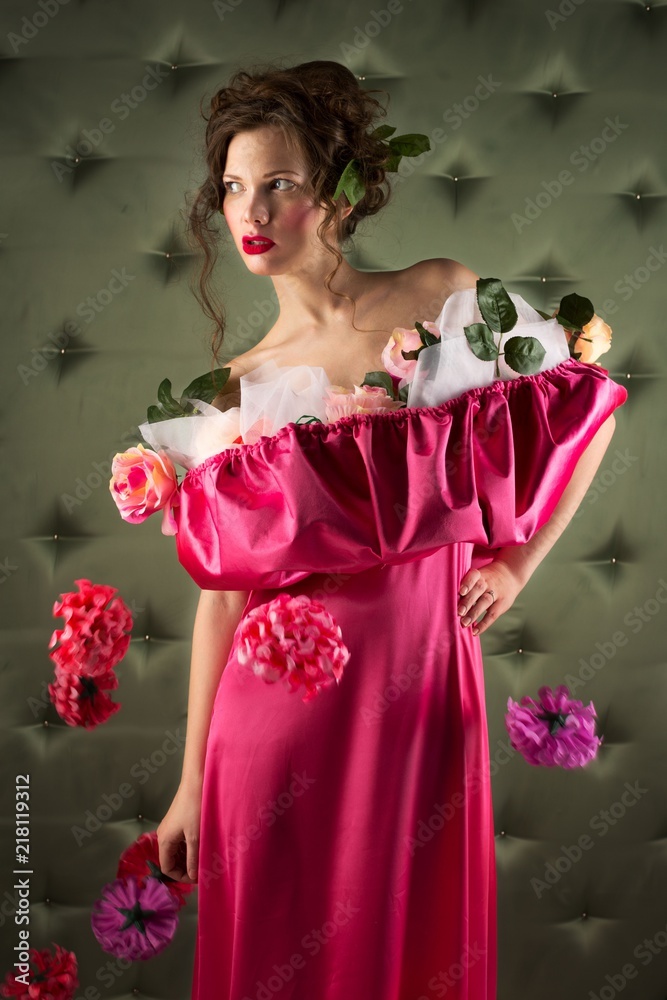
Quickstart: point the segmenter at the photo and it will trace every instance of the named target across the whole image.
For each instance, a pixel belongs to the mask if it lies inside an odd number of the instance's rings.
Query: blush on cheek
[[[318,214],[316,209],[308,205],[300,205],[296,204],[284,208],[280,215],[280,229],[293,233],[306,232],[314,226],[316,226],[318,221]]]

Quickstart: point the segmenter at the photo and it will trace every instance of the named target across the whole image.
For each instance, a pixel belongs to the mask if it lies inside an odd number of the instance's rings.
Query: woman
[[[445,410],[352,417],[324,429],[295,423],[219,462],[217,456],[189,474],[180,509],[179,557],[202,587],[193,636],[187,739],[180,789],[158,829],[161,870],[175,879],[198,883],[199,916],[192,1000],[263,1000],[275,996],[304,1000],[415,1000],[440,996],[494,1000],[496,968],[496,888],[489,755],[479,634],[509,608],[580,502],[613,434],[613,413],[626,391],[596,373],[582,432],[567,452],[544,456],[560,470],[549,491],[517,468],[525,509],[505,528],[481,496],[471,498],[465,456],[448,471],[423,465],[448,426],[462,456],[483,445],[482,426],[469,418],[488,399],[501,406],[504,425],[524,418],[527,404],[546,406],[557,437],[561,392],[548,373],[527,378],[513,394],[473,390]],[[438,316],[450,294],[475,287],[476,273],[450,259],[428,259],[396,272],[360,272],[346,262],[340,250],[361,220],[378,212],[387,202],[387,145],[369,133],[381,106],[336,62],[313,62],[291,68],[239,74],[213,98],[206,136],[209,176],[190,209],[193,232],[207,255],[199,295],[222,340],[225,319],[208,286],[217,248],[209,221],[220,208],[233,243],[252,274],[271,278],[278,300],[279,318],[259,343],[230,362],[231,376],[215,404],[223,411],[240,403],[239,378],[264,364],[321,366],[334,386],[360,386],[367,372],[383,370],[381,355],[393,330]],[[320,599],[340,627],[350,658],[340,684],[306,703],[285,688],[247,676],[238,658],[237,627],[245,615],[283,593]],[[333,196],[343,168],[354,157],[364,168],[365,194],[355,205]],[[561,380],[586,381],[585,367],[572,359],[556,369]],[[212,535],[221,566],[202,554]],[[545,446],[534,427],[531,460]],[[195,495],[206,490],[216,495],[202,507]],[[450,484],[455,502],[442,504]]]

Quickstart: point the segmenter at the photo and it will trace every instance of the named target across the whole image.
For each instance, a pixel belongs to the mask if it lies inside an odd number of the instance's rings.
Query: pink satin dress
[[[214,455],[187,472],[179,491],[177,550],[180,562],[202,589],[249,589],[245,613],[284,591],[320,599],[337,623],[351,655],[340,680],[307,703],[281,683],[267,684],[238,663],[235,638],[215,699],[205,762],[199,859],[198,922],[192,1000],[495,1000],[497,964],[494,832],[481,643],[456,615],[459,582],[469,567],[486,565],[499,547],[525,543],[549,519],[581,455],[603,422],[628,396],[603,368],[569,359],[546,371],[474,389],[438,406],[352,415],[328,424],[287,424],[272,436]]]

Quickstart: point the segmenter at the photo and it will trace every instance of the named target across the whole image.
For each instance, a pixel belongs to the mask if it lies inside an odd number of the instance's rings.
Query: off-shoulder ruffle
[[[626,401],[627,390],[609,378],[607,370],[569,358],[550,370],[471,389],[437,406],[352,414],[330,423],[288,424],[274,434],[212,456],[185,474],[176,508],[178,560],[203,589],[242,589],[285,587],[313,573],[352,573],[424,557],[447,543],[471,542],[480,552],[527,541],[548,520],[585,448],[612,411]]]

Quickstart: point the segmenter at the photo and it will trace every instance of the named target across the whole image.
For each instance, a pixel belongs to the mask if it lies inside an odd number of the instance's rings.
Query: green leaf
[[[396,398],[392,380],[390,374],[386,371],[374,371],[365,373],[364,379],[361,384],[362,385],[381,387],[385,388],[389,396],[394,399]]]
[[[172,394],[171,381],[166,377],[160,384],[157,391],[158,402],[160,403],[165,411],[173,416],[177,416],[182,415],[183,410],[181,405],[173,398]]]
[[[477,293],[477,300],[480,311],[485,322],[494,332],[506,333],[514,327],[518,318],[515,306],[500,280],[496,278],[481,278],[476,281]]]
[[[397,154],[391,156],[386,162],[384,166],[385,171],[390,172],[397,172],[402,157]]]
[[[152,405],[148,407],[147,414],[147,421],[152,423],[168,419],[171,419],[171,415],[164,412],[161,408],[156,405]]]
[[[389,145],[392,151],[402,156],[412,157],[431,150],[430,142],[427,136],[420,134],[410,133],[397,136],[389,140]]]
[[[505,343],[504,359],[510,368],[521,374],[533,374],[539,371],[541,364],[546,352],[540,341],[533,337],[514,336]]]
[[[542,316],[542,318],[546,320],[550,320],[556,317],[553,317],[549,314],[539,309],[534,310],[540,314],[538,315]]]
[[[392,135],[396,131],[396,127],[384,124],[379,126],[371,132],[371,136],[382,140],[387,138]]]
[[[201,400],[207,403],[211,403],[227,382],[231,372],[231,367],[217,368],[212,372],[208,372],[194,379],[183,391],[181,395],[181,399],[186,397]]]
[[[493,333],[486,324],[480,323],[476,323],[471,325],[464,327],[464,332],[469,345],[474,355],[483,361],[493,360],[498,357],[498,349],[494,342]]]
[[[407,403],[410,384],[408,383],[399,389],[398,394],[398,399],[403,402]]]
[[[349,161],[342,173],[333,196],[334,202],[343,191],[351,205],[356,205],[363,197],[365,193],[365,186],[363,177],[360,171],[358,161],[354,159]]]
[[[594,312],[594,308],[590,300],[575,293],[572,293],[562,298],[556,318],[562,325],[574,330],[580,330],[593,318]]]
[[[415,323],[415,328],[419,334],[423,345],[427,347],[440,342],[440,338],[432,334],[417,320]]]
[[[304,423],[308,424],[313,423],[324,423],[321,419],[317,417],[312,415],[308,415],[304,414],[298,418],[295,422],[296,424]]]

